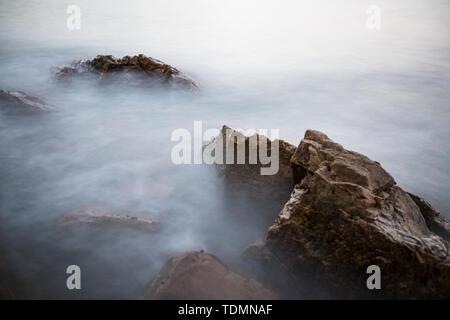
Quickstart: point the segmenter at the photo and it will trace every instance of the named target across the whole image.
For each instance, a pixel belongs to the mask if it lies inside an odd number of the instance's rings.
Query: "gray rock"
[[[82,226],[101,227],[123,227],[145,232],[153,232],[157,230],[159,223],[153,220],[145,218],[125,215],[120,215],[94,208],[79,208],[71,211],[61,216],[57,222],[57,226],[61,228],[67,228],[69,227],[74,228]]]
[[[9,102],[16,106],[22,110],[27,111],[48,111],[52,109],[45,101],[38,97],[30,95],[22,91],[4,90],[0,90],[0,101]]]

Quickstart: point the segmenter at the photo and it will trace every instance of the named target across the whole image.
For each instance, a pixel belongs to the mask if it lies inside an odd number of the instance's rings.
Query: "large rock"
[[[23,111],[48,111],[52,109],[47,102],[40,98],[26,93],[22,91],[6,90],[0,90],[0,100],[3,104],[6,103],[10,105],[17,106],[17,108]]]
[[[58,227],[62,228],[86,226],[89,227],[115,227],[128,228],[144,232],[154,232],[158,227],[158,222],[150,219],[139,217],[124,215],[120,215],[94,208],[79,208],[81,209],[76,209],[69,212],[60,217],[57,222]]]
[[[235,129],[224,125],[218,137],[205,147],[213,148],[222,146],[222,164],[216,164],[219,173],[223,178],[228,190],[238,194],[246,193],[259,199],[276,201],[280,203],[280,207],[288,198],[293,186],[290,159],[296,148],[292,145],[282,140],[277,140],[272,141],[263,135],[255,134],[251,136],[247,136]],[[261,168],[266,168],[272,164],[263,164],[259,156],[259,147],[267,145],[268,155],[271,156],[271,146],[275,141],[278,143],[279,157],[279,170],[275,174],[269,175],[261,175]],[[240,149],[245,151],[244,163],[239,164],[237,160],[237,154]],[[226,158],[226,150],[233,151],[233,163],[227,163]],[[250,151],[257,155],[255,164],[250,163]]]
[[[274,299],[279,298],[277,294],[252,278],[248,278],[233,271],[215,256],[207,253],[195,251],[189,251],[173,257],[172,257],[145,289],[143,293],[143,298],[148,299]]]
[[[57,69],[56,74],[59,79],[66,79],[71,78],[76,75],[92,75],[100,79],[110,78],[116,76],[134,84],[145,86],[166,85],[177,88],[198,89],[198,86],[188,76],[177,69],[156,59],[141,54],[132,57],[128,56],[121,58],[116,58],[110,55],[99,55],[95,58],[91,60],[82,60],[74,61],[70,66]]]
[[[322,289],[324,285],[338,297],[360,297],[369,296],[375,292],[367,289],[366,280],[369,276],[366,272],[368,265],[378,265],[381,270],[381,290],[375,290],[380,296],[402,298],[450,298],[450,251],[448,222],[428,205],[413,197],[396,185],[394,180],[378,163],[358,153],[346,150],[321,132],[308,130],[291,160],[296,185],[289,199],[268,231],[266,246],[289,268],[289,273],[302,283]]]

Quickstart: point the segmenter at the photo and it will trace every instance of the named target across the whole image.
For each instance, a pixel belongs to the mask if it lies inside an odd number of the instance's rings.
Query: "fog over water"
[[[180,127],[193,132],[194,120],[202,120],[204,128],[221,128],[223,124],[238,128],[279,129],[281,138],[297,146],[307,128],[320,130],[347,148],[364,154],[381,163],[401,187],[425,198],[450,218],[450,89],[450,2],[436,0],[356,1],[237,1],[183,0],[133,1],[0,1],[0,89],[20,90],[46,98],[58,111],[31,116],[0,110],[0,246],[10,276],[27,296],[35,298],[57,297],[136,298],[145,284],[171,255],[191,249],[210,251],[233,266],[245,246],[263,234],[281,207],[268,207],[243,198],[229,197],[213,168],[205,166],[173,165],[170,156],[175,143],[170,140],[171,132]],[[163,61],[190,75],[201,88],[200,93],[146,89],[120,84],[103,85],[97,81],[82,79],[66,84],[56,83],[51,68],[66,65],[78,58],[92,58],[99,54],[111,54],[119,57],[140,53]],[[161,231],[154,235],[122,230],[106,231],[102,235],[88,234],[59,238],[54,233],[56,219],[68,211],[82,207],[94,207],[161,220]],[[69,292],[65,287],[65,266],[79,264],[83,274],[83,292]],[[81,29],[71,31],[66,28],[67,5],[77,4],[81,10]],[[373,3],[381,8],[381,30],[371,30],[366,27],[367,7]]]

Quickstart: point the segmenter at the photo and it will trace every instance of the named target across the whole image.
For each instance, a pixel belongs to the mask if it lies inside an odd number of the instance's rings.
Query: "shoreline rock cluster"
[[[291,160],[295,185],[290,198],[279,214],[274,224],[268,229],[266,243],[269,249],[283,260],[297,279],[313,279],[324,286],[329,286],[342,297],[353,297],[366,296],[368,292],[365,280],[367,266],[378,265],[382,271],[383,296],[399,298],[448,298],[450,294],[450,246],[448,241],[449,229],[445,218],[430,206],[426,207],[432,214],[426,212],[415,203],[419,198],[415,196],[416,201],[406,192],[396,185],[395,181],[378,163],[358,153],[347,150],[321,132],[308,130]],[[427,224],[426,216],[434,225]],[[432,232],[439,229],[440,233]]]
[[[290,196],[268,230],[265,238],[250,245],[243,253],[243,259],[253,266],[253,275],[272,287],[282,290],[286,283],[290,283],[301,297],[314,298],[403,298],[450,299],[450,229],[448,220],[421,198],[406,192],[396,185],[394,178],[382,168],[380,164],[359,153],[347,150],[319,131],[307,130],[303,139],[295,150],[287,143],[280,144],[280,154],[284,155],[280,161],[281,174],[269,178],[257,175],[259,165],[245,165],[226,164],[217,166],[219,173],[226,177],[227,186],[235,192],[260,192],[259,200],[267,197],[267,191],[271,192],[275,201],[280,201],[279,192],[286,189],[285,177],[290,175]],[[371,291],[366,287],[367,268],[372,265],[380,267],[382,290]],[[195,292],[191,286],[180,288],[174,297],[181,297],[186,292]],[[163,269],[170,273],[174,264],[168,263]],[[151,287],[156,291],[160,289],[154,280]],[[181,275],[176,281],[184,283]],[[221,133],[230,128],[225,125]],[[247,149],[250,140],[245,139]],[[285,155],[291,155],[287,163]]]
[[[300,287],[305,283],[320,288],[327,287],[339,297],[351,298],[372,296],[366,285],[368,265],[377,265],[381,268],[383,288],[380,296],[399,298],[450,298],[450,247],[449,243],[450,229],[448,220],[422,199],[405,191],[396,185],[395,181],[378,163],[358,153],[347,150],[321,132],[308,130],[290,160],[294,188],[289,199],[268,231],[265,243],[258,248],[268,251],[277,258],[273,263],[281,262],[289,270],[290,276],[296,279]]]
[[[223,155],[231,146],[235,153],[243,146],[246,155],[244,164],[217,164],[216,168],[228,192],[249,196],[255,201],[271,201],[280,205],[280,211],[273,213],[274,223],[267,229],[265,238],[257,240],[245,249],[242,256],[251,274],[247,276],[238,273],[210,253],[190,251],[172,257],[143,291],[143,298],[162,299],[279,299],[293,288],[300,296],[311,298],[324,297],[333,298],[365,298],[450,299],[450,222],[427,202],[397,186],[395,179],[378,163],[359,153],[348,150],[319,131],[307,130],[298,147],[281,140],[276,141],[279,148],[279,171],[273,175],[261,175],[261,168],[269,165],[261,163],[259,156],[259,142],[264,141],[269,151],[274,141],[262,135],[248,137],[228,126],[223,126],[219,137],[225,141]],[[70,66],[58,69],[55,76],[59,79],[70,79],[76,76],[92,76],[99,79],[123,79],[130,83],[145,86],[164,86],[197,90],[195,82],[177,69],[160,61],[141,54],[131,57],[116,58],[110,55],[99,55],[91,60],[77,60]],[[146,232],[154,232],[159,222],[149,219],[119,215],[94,209],[78,209],[59,218],[58,226],[111,226],[124,227]],[[0,90],[0,101],[19,106],[18,110],[37,111],[48,111],[52,109],[46,101],[21,91]],[[382,288],[379,292],[369,291],[366,285],[367,268],[374,265],[380,267]],[[249,157],[251,149],[258,154],[257,163],[250,163]],[[12,292],[3,285],[1,295],[9,296]]]
[[[101,80],[116,79],[123,80],[129,84],[145,87],[167,87],[171,89],[187,89],[191,91],[195,91],[200,90],[198,86],[188,75],[173,67],[159,60],[148,57],[143,54],[132,56],[125,56],[122,58],[117,58],[111,55],[98,55],[93,59],[88,59],[76,60],[69,66],[54,68],[55,78],[61,81],[68,80],[73,78],[82,76],[93,77]],[[17,110],[35,112],[50,111],[54,108],[43,99],[28,93],[18,90],[0,90],[0,104],[12,104],[19,107]]]
[[[146,286],[141,295],[143,299],[275,299],[288,297],[317,298],[390,298],[424,299],[450,298],[450,233],[449,222],[427,202],[397,186],[393,177],[376,162],[359,153],[347,150],[319,131],[308,130],[297,148],[285,142],[280,143],[280,172],[272,176],[260,176],[260,164],[228,164],[216,165],[219,175],[223,176],[226,187],[233,193],[246,193],[255,201],[285,202],[277,216],[274,211],[274,222],[267,230],[265,238],[256,240],[243,251],[241,258],[245,267],[236,272],[214,255],[200,251],[188,251],[170,258],[158,273]],[[118,226],[153,232],[158,223],[151,220],[121,216],[93,209],[80,209],[61,216],[58,226]],[[366,286],[367,268],[372,265],[380,267],[382,290],[370,291]],[[247,149],[254,147],[248,137],[240,137]],[[230,147],[238,141],[231,136],[224,136]],[[224,125],[221,134],[233,129]],[[268,139],[260,135],[257,139]]]

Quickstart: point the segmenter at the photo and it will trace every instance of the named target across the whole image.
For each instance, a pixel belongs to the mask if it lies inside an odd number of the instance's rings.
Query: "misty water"
[[[250,242],[263,235],[280,209],[280,205],[271,206],[228,194],[214,168],[200,165],[174,165],[171,161],[171,133],[180,127],[193,132],[194,121],[202,120],[204,128],[220,128],[225,124],[237,128],[279,129],[281,138],[297,146],[307,128],[321,130],[348,149],[360,152],[379,162],[393,175],[400,186],[423,197],[449,218],[450,163],[450,58],[449,27],[450,5],[449,1],[282,1],[80,1],[16,1],[0,1],[0,89],[21,90],[44,98],[56,108],[54,112],[29,116],[0,109],[0,248],[6,277],[18,286],[21,295],[32,298],[135,298],[169,257],[187,250],[204,250],[215,254],[230,265],[236,265],[241,252]],[[190,75],[202,89],[198,93],[134,87],[124,84],[105,84],[89,79],[81,79],[64,85],[55,81],[51,67],[67,65],[78,58],[92,58],[99,54],[111,54],[118,57],[141,53],[163,61]],[[55,223],[62,214],[80,207],[91,207],[159,219],[162,229],[154,235],[127,230],[104,230],[99,234],[76,234],[65,237],[55,236]],[[65,289],[66,267],[73,264],[81,266],[83,291],[75,292]],[[66,9],[72,3],[81,8],[81,30],[68,30]],[[375,3],[381,10],[381,29],[367,29],[367,6]]]

